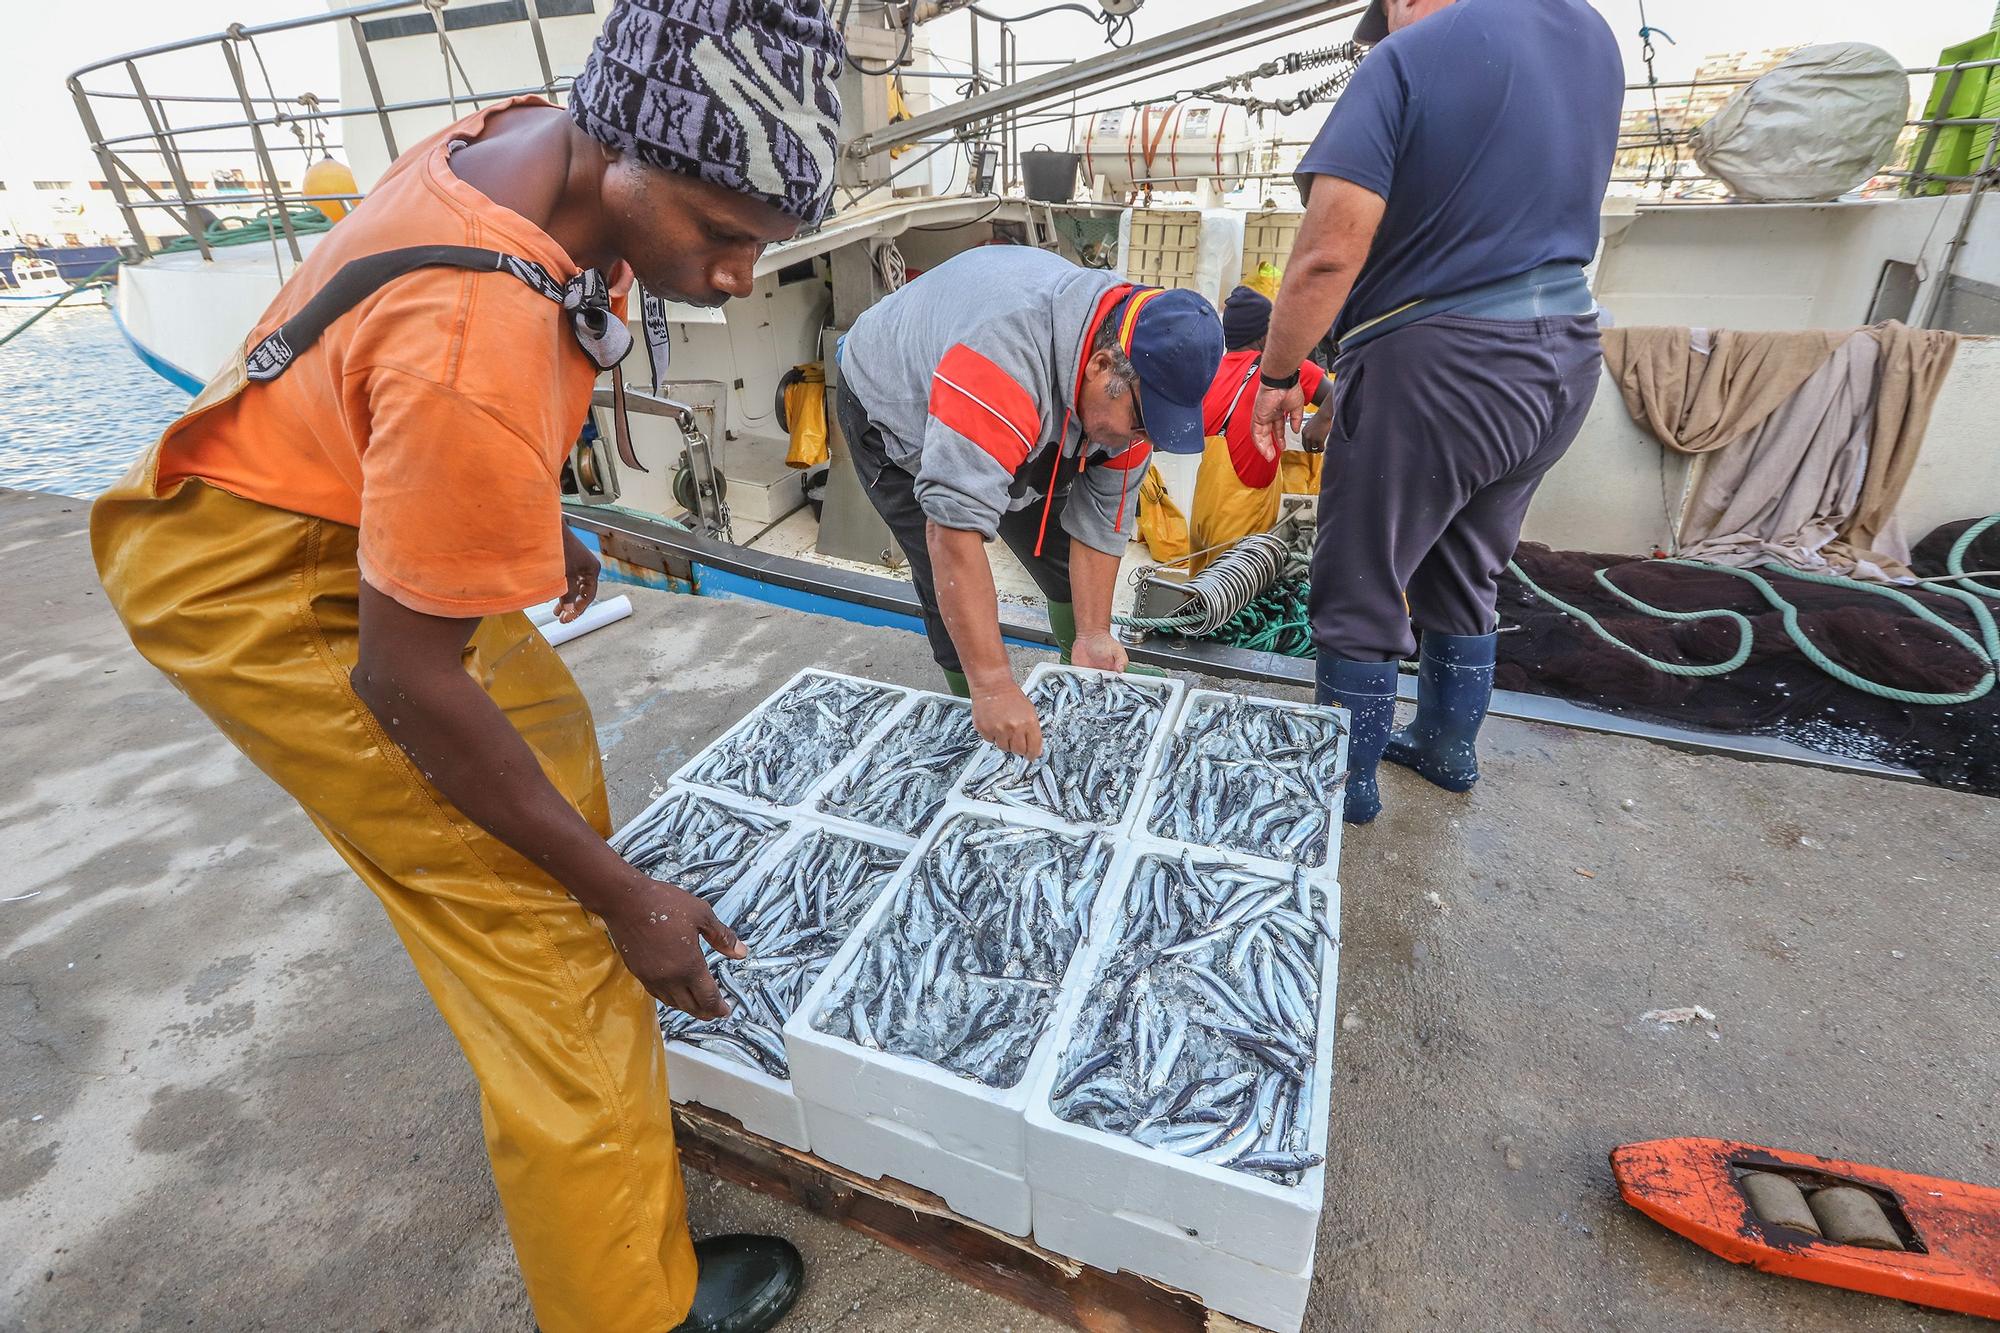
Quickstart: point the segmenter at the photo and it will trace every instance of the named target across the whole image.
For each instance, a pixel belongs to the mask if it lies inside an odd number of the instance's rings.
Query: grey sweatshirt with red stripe
[[[942,526],[977,531],[991,541],[1003,513],[1043,503],[1053,480],[1070,489],[1062,521],[1069,535],[1102,552],[1121,554],[1133,532],[1139,487],[1150,450],[1142,444],[1120,454],[1085,442],[1074,398],[1083,350],[1124,279],[1115,273],[1082,268],[1050,252],[1023,246],[984,246],[962,253],[920,275],[863,313],[843,339],[840,373],[881,433],[891,460],[916,476],[915,493],[927,517]]]

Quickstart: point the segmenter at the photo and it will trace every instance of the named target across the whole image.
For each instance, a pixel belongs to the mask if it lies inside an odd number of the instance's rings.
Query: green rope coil
[[[203,228],[203,238],[210,248],[273,242],[285,235],[280,209],[267,205],[248,217],[220,217]],[[307,207],[289,210],[292,233],[301,235],[321,233],[330,230],[335,223],[317,209]],[[200,245],[193,236],[181,236],[158,246],[158,253],[180,253],[199,249]]]

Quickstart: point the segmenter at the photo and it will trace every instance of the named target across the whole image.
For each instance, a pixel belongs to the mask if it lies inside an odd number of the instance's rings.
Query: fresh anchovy
[[[921,833],[942,806],[949,791],[981,743],[972,725],[970,704],[962,700],[933,697],[922,700],[875,743],[869,755],[817,804],[825,812],[914,837]]]
[[[1055,1077],[1050,1103],[1060,1118],[1291,1186],[1321,1159],[1309,1149],[1317,1051],[1321,941],[1333,938],[1326,895],[1295,871],[1289,880],[1249,873],[1225,861],[1182,855],[1148,855],[1135,865],[1122,919],[1106,946]]]
[[[700,793],[683,789],[668,797],[612,842],[613,849],[639,870],[656,879],[667,881],[714,903],[730,885],[736,874],[760,851],[785,831],[783,822],[733,808]]]
[[[998,1089],[1016,1086],[1054,1011],[1057,988],[1084,936],[1112,848],[1106,839],[1011,826],[979,815],[960,813],[947,820],[845,972],[831,986],[813,1025],[820,1031],[869,1047],[920,1059]]]
[[[1204,698],[1191,705],[1179,723],[1154,796],[1146,827],[1153,835],[1195,845],[1227,849],[1313,868],[1326,863],[1333,820],[1338,818],[1346,775],[1337,762],[1341,726],[1332,710],[1231,699]]]
[[[891,686],[810,672],[758,708],[738,731],[705,755],[694,767],[678,775],[681,779],[781,804],[793,804],[852,752],[862,737],[904,697]]]
[[[708,952],[711,969],[733,1012],[721,1020],[704,1020],[660,1005],[659,1019],[666,1041],[681,1041],[743,1061],[778,1079],[790,1078],[781,1029],[829,959],[901,865],[905,853],[819,829],[804,834],[767,873],[741,876],[715,903],[716,913],[738,933],[749,954],[739,962]]]
[[[1145,757],[1167,704],[1164,690],[1126,678],[1073,672],[1050,672],[1039,679],[1028,695],[1040,718],[1044,747],[1042,757],[1034,761],[994,749],[985,753],[971,771],[963,792],[970,799],[1038,810],[1074,824],[1114,825],[1123,818],[1142,776]]]

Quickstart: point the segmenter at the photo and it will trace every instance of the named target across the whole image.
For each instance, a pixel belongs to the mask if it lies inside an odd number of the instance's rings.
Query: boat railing
[[[399,152],[392,114],[481,104],[533,92],[554,98],[567,83],[551,66],[539,7],[533,0],[520,6],[534,43],[542,81],[529,87],[481,88],[472,84],[450,43],[450,27],[442,16],[449,0],[375,0],[319,14],[256,25],[235,24],[222,32],[181,39],[93,62],[72,73],[66,82],[106,183],[141,256],[156,253],[145,215],[162,212],[207,259],[214,257],[206,219],[214,209],[256,208],[296,262],[303,257],[296,209],[358,201],[358,193],[286,188],[276,160],[294,149],[273,138],[289,130],[307,156],[339,152],[343,144],[327,134],[357,118],[371,118],[391,159]],[[349,32],[369,95],[364,103],[343,105],[339,98],[310,93],[281,97],[272,82],[258,39],[313,29],[340,29]],[[400,15],[430,17],[446,66],[447,96],[396,101],[385,100],[364,20]],[[148,75],[169,56],[183,69],[207,56],[220,64],[234,95],[160,92],[149,86]],[[200,190],[189,160],[217,156],[254,160],[260,178],[253,188]],[[265,89],[255,93],[246,64]],[[454,71],[465,80],[463,89],[449,81]]]
[[[142,257],[157,252],[145,218],[164,216],[192,240],[169,240],[166,249],[198,248],[205,259],[213,257],[208,221],[214,210],[259,209],[271,244],[284,244],[295,263],[301,258],[299,209],[353,202],[359,195],[285,186],[276,159],[294,150],[279,137],[289,132],[307,156],[342,148],[327,132],[364,120],[392,159],[399,151],[394,114],[433,111],[536,92],[560,101],[569,81],[553,69],[538,0],[519,5],[535,49],[540,83],[483,89],[474,84],[451,46],[448,0],[375,0],[317,14],[187,38],[96,61],[70,74],[67,85],[110,192]],[[1633,84],[1627,96],[1640,102],[1620,140],[1618,183],[1684,197],[1708,190],[1720,202],[1722,189],[1687,155],[1699,93],[1748,85],[1756,76],[1747,75]],[[1904,163],[1877,174],[1907,195],[1961,191],[1976,199],[1999,180],[2000,117],[1914,116],[1905,123],[1914,134]],[[258,40],[315,29],[339,32],[345,27],[367,95],[356,102],[306,93],[282,97],[274,85]],[[392,101],[385,99],[364,21],[397,15],[427,17],[437,35],[446,83],[446,96]],[[148,79],[170,63],[182,79],[190,61],[216,61],[234,92],[192,94],[156,91]],[[1986,131],[1978,169],[1951,173],[1931,169],[1944,133],[1957,128]],[[254,162],[259,178],[251,189],[196,188],[207,176],[190,165],[219,155]],[[2000,58],[1910,68],[1912,78],[1944,79],[1942,95],[1926,104],[1950,108],[1969,74],[2000,67]],[[1011,117],[1001,126],[978,124],[946,137],[945,141],[1000,139],[1004,156],[1013,154]],[[1071,118],[1096,113],[1072,100]],[[252,69],[263,92],[253,91]]]

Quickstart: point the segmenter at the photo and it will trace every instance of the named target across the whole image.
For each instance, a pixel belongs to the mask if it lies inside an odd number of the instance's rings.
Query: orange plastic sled
[[[1673,1138],[1622,1145],[1611,1152],[1611,1165],[1625,1201],[1678,1234],[1727,1259],[1772,1273],[1991,1319],[2000,1319],[2000,1190],[1728,1140],[1704,1138]],[[1838,1243],[1760,1215],[1745,1192],[1744,1178],[1759,1172],[1785,1177],[1807,1194],[1834,1186],[1854,1186],[1870,1195],[1904,1247],[1899,1250]]]

